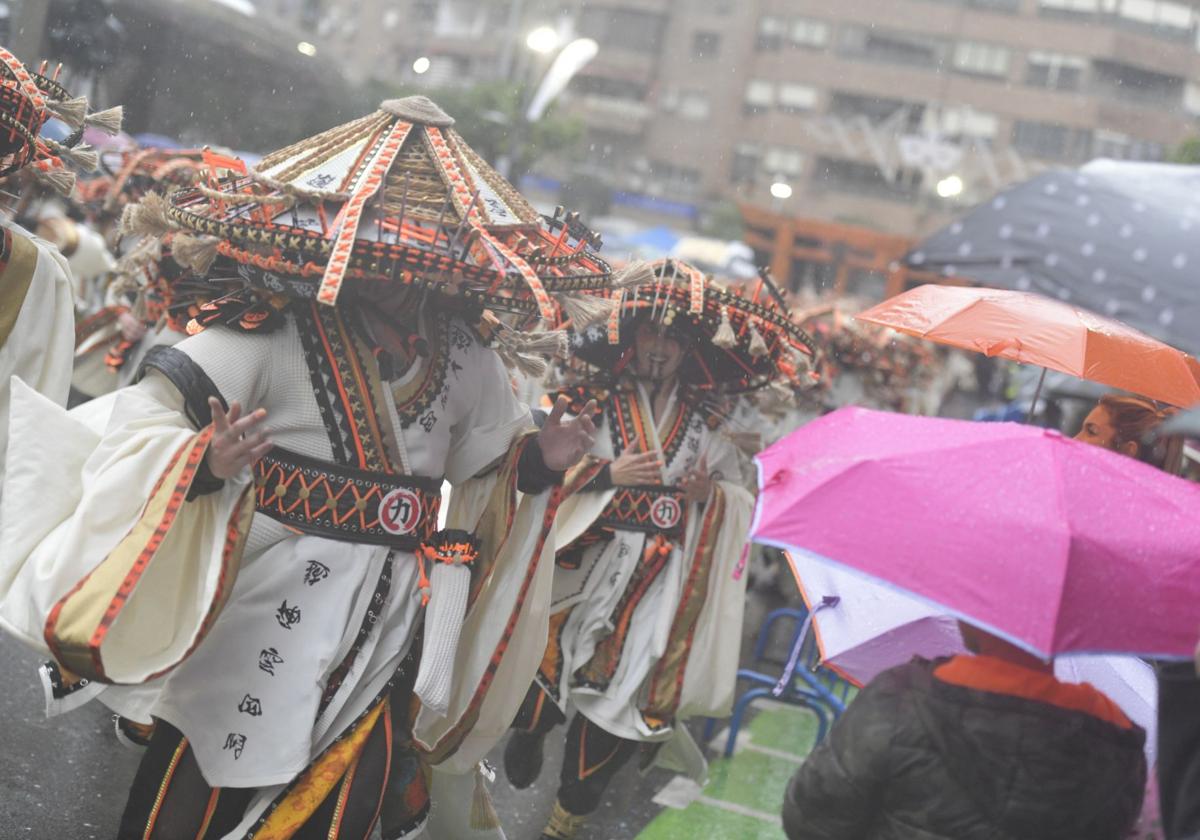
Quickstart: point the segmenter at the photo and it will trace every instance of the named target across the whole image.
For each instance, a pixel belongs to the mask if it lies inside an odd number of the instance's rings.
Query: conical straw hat
[[[740,392],[760,389],[776,382],[800,384],[816,351],[812,339],[794,322],[767,275],[749,288],[732,290],[719,285],[701,271],[684,262],[669,259],[642,264],[622,286],[605,294],[612,302],[607,320],[572,333],[572,356],[592,367],[596,378],[610,378],[620,374],[631,360],[637,323],[647,321],[664,330],[676,332],[687,344],[687,352],[679,374],[683,385],[705,391]]]
[[[425,96],[386,101],[373,113],[267,155],[251,174],[205,184],[173,194],[168,214],[173,223],[208,240],[220,255],[236,261],[251,282],[291,296],[312,298],[333,306],[346,283],[382,282],[420,284],[468,298],[483,305],[556,320],[554,295],[602,289],[609,285],[610,269],[594,252],[599,239],[578,221],[577,215],[560,212],[546,219],[452,130],[453,120]]]
[[[45,65],[35,74],[8,50],[0,47],[0,178],[30,166],[43,183],[64,194],[69,194],[74,186],[76,176],[68,170],[68,165],[87,171],[95,170],[98,157],[93,150],[81,144],[84,126],[92,125],[114,134],[120,129],[122,113],[120,107],[92,114],[86,98],[73,98],[57,80],[58,70],[51,76],[45,75]],[[61,120],[72,134],[62,142],[40,137],[42,128],[51,117]]]

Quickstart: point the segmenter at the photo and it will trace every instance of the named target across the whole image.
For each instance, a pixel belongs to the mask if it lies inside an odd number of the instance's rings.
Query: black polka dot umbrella
[[[1200,353],[1200,268],[1200,167],[1099,160],[1079,169],[1048,171],[1002,192],[923,241],[904,258],[914,268],[968,279],[985,286],[1035,292],[1114,318],[1190,352]]]

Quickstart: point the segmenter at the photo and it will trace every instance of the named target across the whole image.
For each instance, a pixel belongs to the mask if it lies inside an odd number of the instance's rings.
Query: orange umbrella
[[[944,344],[1048,368],[1181,407],[1200,403],[1200,365],[1195,358],[1124,324],[1074,306],[1026,292],[970,287],[924,285],[900,294],[858,315],[858,319]]]

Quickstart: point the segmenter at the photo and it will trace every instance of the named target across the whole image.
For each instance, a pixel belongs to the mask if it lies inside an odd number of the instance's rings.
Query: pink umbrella
[[[965,653],[957,619],[925,601],[806,552],[787,552],[799,588],[813,618],[812,628],[823,664],[858,685],[864,685],[884,670],[906,663],[914,656],[933,658]],[[1065,655],[1055,658],[1055,676],[1066,682],[1089,682],[1121,707],[1128,717],[1147,731],[1146,749],[1148,761],[1154,763],[1157,719],[1157,683],[1151,666],[1132,656]],[[813,610],[812,606],[823,603],[827,606]]]
[[[812,552],[937,605],[941,613],[960,617],[1046,658],[1069,652],[1109,652],[1168,658],[1190,658],[1200,626],[1200,487],[1106,450],[1066,439],[1056,432],[1022,425],[973,423],[844,408],[800,429],[758,455],[760,494],[751,537],[766,544]]]

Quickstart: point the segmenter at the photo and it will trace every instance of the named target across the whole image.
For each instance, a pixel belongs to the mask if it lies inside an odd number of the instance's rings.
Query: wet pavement
[[[5,688],[0,700],[0,840],[106,840],[115,836],[126,793],[141,755],[116,741],[109,712],[95,702],[55,719],[46,720],[36,669],[42,658],[0,632],[0,682]],[[673,774],[656,769],[643,777],[632,765],[611,784],[603,806],[580,835],[580,840],[628,840],[653,825],[642,837],[651,840],[700,835],[686,825],[688,811],[704,819],[704,808],[714,809],[709,794],[730,785],[731,777],[752,792],[757,783],[753,776],[762,756],[751,756],[735,767],[713,762],[713,779],[703,801],[654,821],[664,808],[652,800],[673,779]],[[547,739],[545,766],[537,783],[526,791],[514,791],[500,773],[491,793],[509,840],[536,840],[552,808],[562,753],[562,740]],[[749,647],[766,611],[787,601],[773,586],[755,590],[748,598],[743,648]],[[769,655],[782,659],[785,640],[778,639]],[[490,758],[497,769],[501,768],[502,743]],[[720,836],[780,836],[778,832],[750,835],[740,831]],[[779,769],[767,761],[765,773],[779,775]],[[778,803],[761,802],[762,807],[777,813]],[[701,722],[693,722],[693,730],[699,740]],[[560,739],[565,727],[556,730]]]

